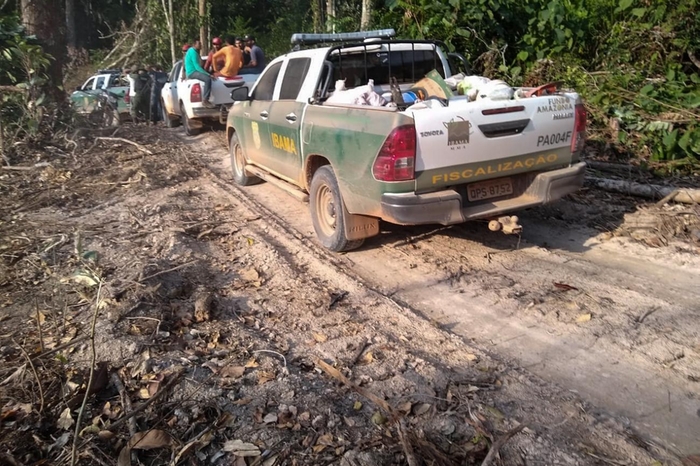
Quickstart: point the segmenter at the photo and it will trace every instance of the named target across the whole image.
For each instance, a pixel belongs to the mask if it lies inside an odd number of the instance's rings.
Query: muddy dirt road
[[[84,137],[72,153],[55,149],[30,156],[50,164],[0,174],[0,381],[0,462],[70,464],[74,440],[80,464],[128,464],[130,452],[144,464],[328,465],[358,466],[393,464],[477,465],[495,447],[504,465],[680,464],[679,457],[700,451],[699,432],[698,260],[692,244],[670,240],[665,247],[649,248],[627,238],[595,232],[594,226],[618,227],[629,205],[608,199],[603,210],[597,193],[585,193],[565,203],[527,213],[523,240],[486,233],[483,224],[446,228],[403,228],[388,225],[360,251],[342,255],[327,253],[316,244],[306,207],[269,184],[241,189],[232,184],[221,132],[186,139],[178,130],[125,126],[118,135],[142,145]],[[145,451],[132,440],[146,431],[156,433]],[[88,384],[88,370],[94,356],[96,384]],[[95,354],[88,342],[93,321],[95,325]]]
[[[687,455],[700,447],[700,259],[698,246],[679,241],[653,248],[620,233],[635,219],[633,202],[598,191],[585,191],[562,202],[521,215],[525,230],[522,239],[490,233],[484,225],[477,223],[454,227],[401,227],[383,224],[383,234],[368,241],[362,250],[334,258],[340,268],[364,281],[371,287],[443,328],[572,392],[577,393],[603,413],[612,413],[642,434]],[[307,206],[293,200],[289,195],[269,184],[237,189],[264,217],[274,216],[276,221],[314,246],[315,242]],[[190,143],[206,149],[215,173],[228,180],[230,167],[221,133],[208,133]]]

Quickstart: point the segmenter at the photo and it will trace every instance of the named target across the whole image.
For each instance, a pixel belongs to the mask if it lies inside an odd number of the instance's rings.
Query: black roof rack
[[[313,45],[329,43],[341,43],[375,38],[382,39],[390,39],[396,36],[394,28],[378,30],[344,33],[296,33],[291,36],[291,42],[296,50],[303,45]]]

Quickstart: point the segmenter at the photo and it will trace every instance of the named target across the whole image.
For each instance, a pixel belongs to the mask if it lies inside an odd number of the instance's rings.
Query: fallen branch
[[[112,382],[119,392],[124,413],[127,415],[133,411],[132,404],[125,387],[118,373],[114,371],[111,376]],[[128,428],[131,439],[137,434],[137,426],[135,417],[130,417],[128,423]],[[131,458],[132,464],[136,463],[137,458],[136,453],[132,451],[131,454]]]
[[[501,437],[496,440],[491,447],[486,457],[480,466],[488,466],[493,463],[494,460],[500,449],[514,436],[524,429],[527,425],[522,424],[516,428],[509,431]]]
[[[129,415],[133,410],[130,398],[122,381],[118,373],[114,371],[111,376],[112,382],[119,392],[123,408],[124,414]],[[129,432],[132,437],[137,433],[137,427],[135,418],[131,417],[128,423]]]
[[[66,343],[54,348],[51,350],[36,355],[31,358],[32,361],[54,354],[62,350],[70,347],[87,339],[89,336],[85,335],[74,339]]]
[[[642,174],[646,172],[641,168],[627,163],[615,163],[592,160],[585,160],[586,165],[591,168],[595,170],[608,172],[617,174],[617,175],[634,173],[635,174]]]
[[[168,273],[184,268],[193,264],[197,262],[197,260],[194,260],[187,263],[156,273],[143,278],[137,281],[140,283],[164,274]]]
[[[33,374],[37,382],[39,392],[40,400],[40,407],[39,411],[40,415],[43,411],[44,403],[44,396],[40,378],[39,379],[38,373],[31,359],[25,349],[18,343],[13,338],[13,342],[18,346],[29,364],[33,372]]]
[[[386,413],[390,422],[396,424],[399,435],[400,442],[402,446],[406,460],[409,466],[418,466],[419,463],[415,455],[410,441],[407,437],[407,428],[405,422],[400,413],[393,409],[387,402],[371,392],[355,384],[336,369],[319,358],[315,361],[317,366],[327,374],[344,384],[357,393],[371,401]]]
[[[96,145],[98,141],[104,141],[121,142],[129,144],[135,146],[139,150],[149,155],[153,155],[153,152],[148,149],[144,146],[133,141],[124,138],[116,137],[97,137],[92,146],[85,152],[88,152],[93,149]]]
[[[351,361],[350,367],[354,367],[359,361],[366,349],[370,344],[370,340],[366,338],[364,338],[359,346],[357,351]]]
[[[47,162],[42,162],[36,164],[32,166],[4,166],[0,167],[4,170],[17,171],[30,171],[39,168],[43,168],[51,165]]]
[[[90,350],[91,356],[89,376],[85,394],[83,398],[82,404],[77,417],[71,453],[71,466],[76,466],[78,458],[77,451],[77,444],[80,432],[80,427],[82,419],[87,402],[87,400],[91,394],[90,388],[93,386],[93,382],[96,360],[95,336],[96,328],[96,323],[100,307],[100,298],[102,286],[102,280],[100,280],[96,296],[95,307],[93,314],[89,339],[90,337]]]
[[[178,381],[183,372],[182,370],[173,374],[172,378],[148,400],[140,405],[128,414],[123,417],[106,428],[106,430],[113,431],[122,426],[126,422],[133,417],[144,410],[165,393]]]
[[[667,203],[673,202],[673,201],[678,193],[678,192],[679,191],[675,190],[674,191],[667,195],[659,201],[656,204],[657,207],[661,207]]]
[[[419,463],[415,456],[412,445],[406,435],[407,429],[404,419],[400,419],[398,426],[399,438],[402,445],[408,466],[418,466]]]
[[[387,402],[371,392],[362,387],[356,385],[336,369],[317,357],[316,361],[316,365],[329,375],[347,386],[362,396],[370,400],[389,415],[390,421],[395,422],[399,419],[400,415]]]
[[[4,170],[19,171],[30,171],[36,168],[37,167],[31,166],[2,166],[3,171]]]
[[[673,201],[682,203],[693,204],[700,203],[700,189],[695,188],[677,188],[658,185],[636,183],[638,182],[611,179],[592,177],[586,177],[587,182],[600,189],[613,192],[631,195],[653,200],[665,198],[676,192],[672,199]]]
[[[23,93],[27,93],[29,89],[20,88],[15,86],[5,85],[0,85],[0,91],[6,92]]]

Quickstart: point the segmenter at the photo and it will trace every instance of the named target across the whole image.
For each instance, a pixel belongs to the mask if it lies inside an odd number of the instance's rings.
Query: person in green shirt
[[[204,83],[204,87],[202,91],[202,102],[205,107],[213,107],[213,104],[209,101],[211,90],[211,77],[202,66],[200,53],[201,47],[201,43],[198,39],[194,39],[192,46],[186,51],[184,65],[187,79],[196,79],[201,81]]]

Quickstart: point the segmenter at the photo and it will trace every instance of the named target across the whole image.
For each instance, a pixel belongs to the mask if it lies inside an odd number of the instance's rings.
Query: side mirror
[[[230,95],[232,100],[235,101],[247,101],[251,100],[249,96],[249,90],[247,86],[242,86],[232,90]]]

